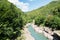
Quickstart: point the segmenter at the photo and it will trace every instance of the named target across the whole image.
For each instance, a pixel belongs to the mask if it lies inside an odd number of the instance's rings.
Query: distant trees
[[[41,15],[39,17],[38,15],[35,19],[35,24],[39,26],[40,24],[41,26],[42,22],[43,24],[46,18],[45,16]]]
[[[52,14],[54,15],[58,15],[56,16],[60,17],[60,6],[58,7],[56,7],[56,8],[52,10]]]
[[[54,29],[60,29],[60,18],[56,16],[50,16],[46,18],[45,23],[44,25]]]
[[[55,1],[51,2],[51,3],[47,5],[37,9],[30,12],[28,12],[28,14],[31,20],[35,19],[35,24],[39,26],[40,25],[42,24],[48,27],[55,29],[60,29],[60,1]]]
[[[50,13],[51,11],[50,16],[48,16],[45,22],[45,26],[52,27],[50,28],[56,29],[60,29],[60,6],[57,7],[53,8],[55,9],[51,9]]]

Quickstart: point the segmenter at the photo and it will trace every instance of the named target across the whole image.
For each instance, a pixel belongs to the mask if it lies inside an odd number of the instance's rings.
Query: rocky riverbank
[[[45,27],[46,28],[42,27],[38,27],[37,25],[32,24],[32,26],[35,30],[35,31],[39,33],[44,33],[42,34],[50,40],[53,40],[53,35],[52,37],[53,33],[50,29]]]
[[[31,36],[30,32],[29,32],[27,27],[25,27],[24,30],[24,34],[23,34],[25,38],[25,40],[36,40]]]
[[[32,26],[36,32],[41,33],[50,40],[57,40],[56,36],[54,32],[55,31],[51,31],[53,30],[47,27],[41,27],[43,26],[38,27],[38,26],[31,23],[29,23],[25,26],[24,31],[25,40],[35,40],[31,35],[29,31],[28,30],[28,26],[31,25],[32,25]]]

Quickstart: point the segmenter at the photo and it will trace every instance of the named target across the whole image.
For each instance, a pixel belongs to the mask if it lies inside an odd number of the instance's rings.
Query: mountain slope
[[[34,13],[39,14],[46,14],[50,12],[50,10],[52,10],[58,7],[60,7],[60,1],[54,1],[50,2],[48,5],[42,6],[42,7],[32,11],[28,12],[28,13],[32,14],[30,13],[36,14]]]
[[[14,40],[19,36],[17,35],[21,36],[21,31],[20,31],[23,27],[23,17],[22,19],[23,15],[22,17],[23,12],[14,5],[6,0],[0,0],[0,40]]]
[[[53,1],[48,4],[42,7],[32,11],[28,12],[27,14],[30,19],[28,20],[33,20],[34,19],[35,20],[35,24],[39,26],[40,25],[42,24],[46,26],[58,29],[60,28],[60,24],[59,26],[60,22],[60,1]]]

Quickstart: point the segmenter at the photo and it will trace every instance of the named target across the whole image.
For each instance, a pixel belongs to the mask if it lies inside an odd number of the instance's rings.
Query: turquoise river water
[[[44,35],[36,32],[30,24],[28,27],[28,29],[32,36],[33,38],[34,36],[35,40],[48,40]]]

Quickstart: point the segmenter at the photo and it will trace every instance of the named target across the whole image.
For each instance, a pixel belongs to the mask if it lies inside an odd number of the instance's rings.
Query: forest
[[[24,23],[25,25],[23,17],[24,19],[25,16],[23,12],[14,5],[6,0],[0,0],[0,40],[8,40],[6,39],[13,40],[15,39],[19,36],[21,36],[21,31],[19,31],[23,29],[23,27]]]
[[[31,21],[35,20],[35,24],[39,26],[42,25],[48,27],[49,27],[56,30],[60,30],[60,1],[53,1],[47,5],[32,11],[26,12],[26,13],[22,11],[22,10],[18,8],[14,5],[6,0],[0,0],[0,40],[14,40],[15,39],[19,36],[21,36],[21,31],[19,30],[23,30],[25,24],[26,25],[28,23],[33,22]]]
[[[29,15],[30,21],[35,20],[35,24],[39,26],[41,25],[49,27],[53,29],[59,29],[60,31],[60,1],[53,1],[51,2],[47,5],[37,9],[29,12],[27,12],[28,17]]]

